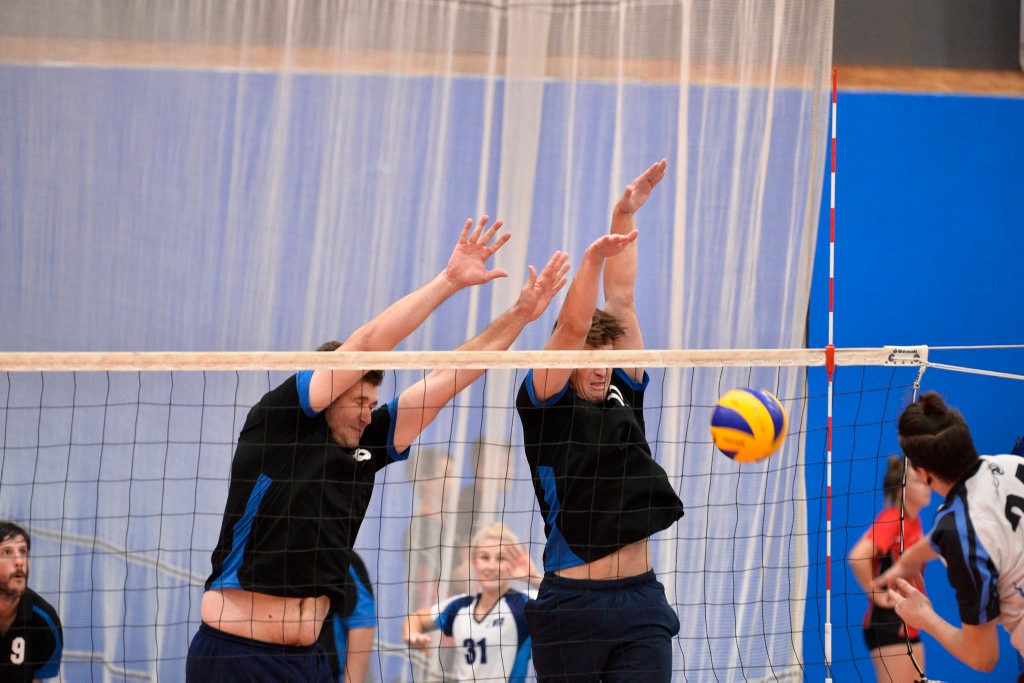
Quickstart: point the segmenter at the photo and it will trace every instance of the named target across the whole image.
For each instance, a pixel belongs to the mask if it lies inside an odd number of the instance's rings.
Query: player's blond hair
[[[516,535],[507,525],[502,522],[495,522],[479,530],[472,538],[470,549],[471,553],[477,548],[486,545],[491,545],[496,544],[500,546],[506,546],[517,545],[521,542]]]

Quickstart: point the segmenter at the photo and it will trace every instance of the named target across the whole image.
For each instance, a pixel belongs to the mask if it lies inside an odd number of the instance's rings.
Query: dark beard
[[[24,588],[18,588],[16,589],[11,587],[11,578],[16,575],[12,574],[5,580],[0,582],[0,595],[11,598],[18,597],[24,594]],[[16,576],[24,576],[25,584],[27,587],[27,582],[28,574],[19,574]]]

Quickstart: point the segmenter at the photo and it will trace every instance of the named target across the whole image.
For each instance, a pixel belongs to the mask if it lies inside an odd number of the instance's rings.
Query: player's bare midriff
[[[209,626],[228,634],[259,641],[292,646],[308,646],[315,643],[331,603],[327,596],[301,598],[276,596],[234,589],[206,590],[202,598],[201,614],[203,622]]]
[[[611,554],[589,563],[556,571],[557,575],[568,579],[609,580],[626,578],[646,573],[652,569],[649,545],[649,539],[645,539],[626,546]]]

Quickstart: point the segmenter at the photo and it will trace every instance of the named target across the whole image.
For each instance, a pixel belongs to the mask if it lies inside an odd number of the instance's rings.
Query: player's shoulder
[[[59,616],[55,607],[43,597],[30,588],[27,587],[21,598],[25,611],[33,615],[42,615],[44,620],[49,620],[59,627],[60,623]]]
[[[502,599],[509,608],[514,611],[523,609],[528,601],[532,598],[527,594],[515,589],[509,589],[502,597]]]
[[[880,525],[896,523],[900,521],[901,512],[899,507],[887,505],[878,514],[875,519],[875,524]]]
[[[962,488],[971,501],[1002,501],[1009,492],[1018,493],[1024,489],[1024,458],[1016,455],[984,455],[979,457],[976,467],[959,485],[954,487],[954,492]]]
[[[455,614],[472,606],[477,596],[469,594],[458,594],[447,599],[439,604],[439,612],[444,613]]]

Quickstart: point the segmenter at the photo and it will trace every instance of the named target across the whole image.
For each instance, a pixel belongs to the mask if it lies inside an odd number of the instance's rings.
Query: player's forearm
[[[420,326],[434,310],[461,288],[458,284],[453,282],[442,272],[421,287],[398,300],[352,334],[342,347],[345,351],[378,351],[391,350]]]
[[[605,265],[603,278],[604,286],[604,295],[609,308],[619,308],[632,307],[638,266],[638,252],[637,241],[630,244],[620,253],[608,259]],[[613,213],[610,230],[610,234],[628,234],[636,228],[635,215],[621,210],[617,206]]]
[[[875,590],[872,586],[871,582],[873,578],[872,565],[872,561],[870,557],[855,557],[851,555],[848,559],[848,564],[855,579],[865,593],[870,596]]]
[[[493,321],[480,333],[454,350],[459,351],[493,351],[508,350],[530,321],[528,312],[522,310],[515,305]],[[445,405],[456,395],[475,381],[484,373],[484,369],[465,368],[457,370],[452,369],[434,371],[428,377],[425,401],[425,405]]]
[[[931,546],[930,541],[930,536],[926,535],[920,539],[910,547],[906,548],[899,562],[905,566],[922,568],[928,562],[937,558],[939,556]]]
[[[530,312],[522,309],[518,304],[515,304],[494,320],[481,332],[473,338],[456,348],[456,351],[503,350],[509,349],[530,321]]]
[[[568,290],[559,313],[558,325],[564,329],[571,331],[573,335],[584,339],[589,332],[597,302],[602,270],[605,264],[605,259],[592,255],[588,249]]]
[[[991,637],[974,637],[989,629],[982,627],[975,627],[979,632],[969,631],[973,627],[957,628],[933,611],[918,628],[928,633],[949,652],[965,664],[978,671],[989,672],[995,668],[999,658],[998,640],[993,627]]]
[[[345,683],[362,683],[365,679],[368,670],[375,632],[375,627],[354,628],[349,631],[345,664]]]

